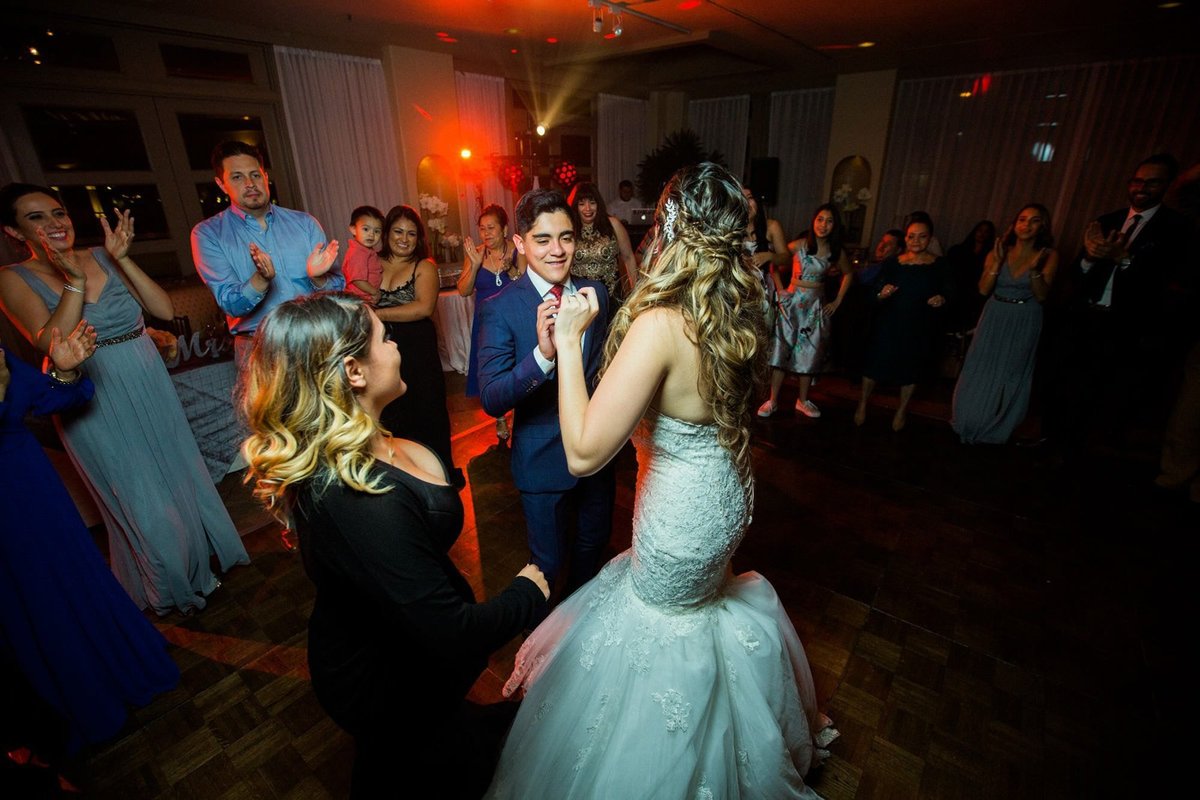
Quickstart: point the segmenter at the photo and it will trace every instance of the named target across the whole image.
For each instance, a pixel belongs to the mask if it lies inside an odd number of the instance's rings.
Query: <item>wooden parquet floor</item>
[[[759,570],[773,582],[805,644],[823,706],[842,731],[831,758],[810,780],[826,799],[1171,797],[1172,764],[1184,766],[1182,718],[1192,693],[1182,667],[1193,603],[1189,584],[1200,514],[1181,498],[1152,492],[1153,454],[1095,455],[1082,464],[1065,464],[1052,453],[1008,447],[962,447],[944,422],[946,388],[929,392],[901,435],[887,429],[891,413],[876,407],[862,429],[852,426],[853,390],[844,381],[823,379],[813,393],[825,416],[815,421],[793,414],[786,389],[777,417],[758,424],[756,518],[735,561],[735,571]],[[310,690],[305,663],[305,626],[313,595],[297,556],[282,549],[274,526],[232,478],[221,487],[254,560],[231,573],[203,613],[157,620],[183,673],[181,687],[137,711],[118,740],[88,752],[79,774],[88,798],[345,798],[353,745],[325,716]],[[479,593],[499,591],[525,561],[523,518],[508,472],[507,451],[496,447],[491,421],[462,395],[462,378],[449,375],[458,464],[468,465],[467,524],[453,556]],[[629,452],[621,454],[615,551],[628,546],[634,463]],[[493,700],[510,667],[515,644],[498,654],[473,691],[477,700]],[[405,796],[429,797],[413,783]]]

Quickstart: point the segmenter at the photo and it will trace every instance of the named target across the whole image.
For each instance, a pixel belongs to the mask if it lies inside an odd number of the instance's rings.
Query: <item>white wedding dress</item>
[[[749,507],[730,454],[718,444],[716,425],[698,425],[651,413],[635,433],[639,466],[632,548],[609,562],[598,576],[562,603],[524,642],[504,693],[524,687],[527,694],[510,732],[488,798],[534,798],[771,798],[819,798],[802,780],[837,733],[817,710],[812,675],[799,639],[770,582],[755,572],[733,576],[729,562],[749,522]]]

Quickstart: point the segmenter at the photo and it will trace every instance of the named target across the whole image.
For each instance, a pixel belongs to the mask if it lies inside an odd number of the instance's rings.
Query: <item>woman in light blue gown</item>
[[[1025,417],[1029,406],[1037,347],[1043,323],[1042,304],[1048,295],[1058,267],[1049,211],[1041,204],[1029,204],[1021,209],[1011,226],[987,257],[978,290],[988,298],[954,392],[951,424],[963,443],[1006,443]]]
[[[210,477],[161,356],[145,332],[143,308],[155,317],[169,319],[175,316],[169,296],[128,257],[134,234],[130,213],[119,214],[115,229],[101,216],[106,246],[76,251],[73,222],[52,189],[25,184],[10,184],[0,191],[0,219],[8,236],[29,246],[31,258],[0,270],[0,300],[7,315],[38,349],[47,351],[51,329],[72,330],[83,316],[97,329],[97,351],[88,363],[88,374],[95,386],[95,398],[84,408],[55,417],[65,448],[101,512],[108,534],[111,569],[137,606],[164,615],[175,609],[188,613],[206,607],[206,597],[221,584],[209,561],[214,554],[223,571],[250,559]]]
[[[631,547],[563,603],[524,643],[504,692],[526,691],[524,702],[511,730],[489,796],[496,798],[815,798],[803,780],[835,733],[818,710],[813,682],[803,648],[773,588],[759,573],[732,574],[729,563],[751,517],[753,494],[749,436],[752,400],[766,353],[761,284],[743,251],[748,206],[737,182],[720,166],[704,164],[678,172],[661,195],[657,218],[663,250],[614,320],[606,351],[604,376],[590,400],[582,363],[581,338],[599,306],[589,289],[562,300],[555,326],[561,426],[568,464],[573,474],[591,474],[605,465],[633,434],[638,450],[639,471]]]

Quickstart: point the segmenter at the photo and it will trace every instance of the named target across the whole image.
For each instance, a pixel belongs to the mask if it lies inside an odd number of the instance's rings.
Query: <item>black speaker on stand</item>
[[[768,206],[775,206],[778,202],[780,162],[779,157],[758,157],[751,159],[747,184],[754,192],[757,197]]]

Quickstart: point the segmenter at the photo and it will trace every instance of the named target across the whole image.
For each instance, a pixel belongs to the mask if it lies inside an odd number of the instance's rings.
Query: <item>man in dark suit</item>
[[[537,189],[523,196],[515,209],[515,244],[529,265],[523,276],[481,305],[478,359],[481,401],[486,412],[497,417],[514,408],[511,465],[526,517],[532,561],[543,570],[551,584],[560,583],[567,558],[566,537],[569,513],[576,512],[577,528],[564,589],[569,593],[595,575],[610,535],[615,484],[611,465],[592,476],[577,478],[568,471],[559,422],[553,329],[559,298],[587,286],[595,289],[601,311],[583,339],[584,363],[589,386],[594,385],[607,332],[608,298],[603,284],[570,276],[576,241],[576,219],[561,192]]]
[[[1083,250],[1069,269],[1070,287],[1063,328],[1053,365],[1051,397],[1046,417],[1046,433],[1072,450],[1084,445],[1094,414],[1103,412],[1111,430],[1119,434],[1132,417],[1154,410],[1161,399],[1188,310],[1184,308],[1178,287],[1182,271],[1186,224],[1181,215],[1161,203],[1179,167],[1170,155],[1154,155],[1140,163],[1128,184],[1129,206],[1101,216],[1087,227]]]

